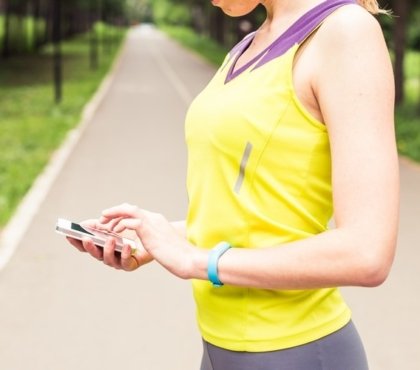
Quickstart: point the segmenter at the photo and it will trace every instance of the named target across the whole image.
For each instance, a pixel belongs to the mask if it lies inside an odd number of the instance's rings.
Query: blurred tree
[[[100,14],[101,10],[101,0],[89,0],[89,12],[90,34],[90,68],[94,70],[98,68],[99,63],[98,44],[98,37],[97,33],[95,29],[95,23],[101,18]]]
[[[130,23],[131,24],[138,23],[142,21],[147,22],[151,22],[151,15],[150,10],[149,1],[145,0],[127,0],[125,6],[125,10]]]
[[[5,59],[6,58],[10,55],[9,42],[10,44],[10,21],[11,9],[12,5],[10,1],[9,0],[5,0],[3,1],[4,21],[3,40],[2,51],[2,55]]]
[[[60,102],[62,98],[62,68],[61,45],[61,0],[52,0],[53,31],[52,34],[54,50],[54,57],[53,70],[54,92],[54,98],[56,103]]]
[[[407,42],[409,17],[411,9],[411,0],[398,0],[393,2],[393,10],[396,16],[394,22],[394,26],[393,31],[395,60],[394,63],[395,82],[396,90],[396,105],[401,104],[404,100],[404,59],[407,46]]]
[[[43,39],[41,36],[40,30],[41,12],[41,0],[34,0],[33,3],[33,7],[34,27],[34,32],[33,39],[34,45],[34,50],[39,50],[40,46],[42,45]]]
[[[32,52],[37,50],[46,43],[53,43],[53,60],[52,67],[54,99],[58,104],[62,98],[62,71],[61,40],[75,35],[82,32],[90,31],[90,49],[89,58],[91,67],[96,68],[99,63],[99,45],[98,32],[105,28],[98,25],[98,21],[105,20],[110,23],[125,25],[126,0],[4,0],[0,0],[0,14],[3,18],[0,40],[1,45],[0,56],[4,58],[24,52]],[[112,44],[111,40],[106,40],[105,44]]]
[[[230,47],[243,37],[245,32],[255,29],[262,21],[265,15],[264,9],[260,7],[255,11],[250,14],[243,17],[232,18],[225,15],[220,9],[213,6],[209,1],[195,0],[149,0],[154,21],[159,24],[162,23],[187,26],[192,28],[199,34],[204,34],[209,36],[221,44]]]

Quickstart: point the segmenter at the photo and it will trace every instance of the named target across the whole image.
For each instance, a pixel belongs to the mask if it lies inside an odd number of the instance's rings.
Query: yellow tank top
[[[238,248],[260,248],[276,246],[312,236],[325,231],[332,212],[331,163],[328,133],[324,124],[313,118],[298,100],[292,82],[292,68],[294,57],[302,41],[319,26],[325,17],[340,6],[355,2],[350,0],[329,0],[307,13],[263,53],[241,70],[232,72],[236,58],[249,45],[252,35],[244,39],[229,55],[210,83],[191,105],[186,117],[186,138],[188,149],[188,165],[187,186],[190,203],[187,219],[187,232],[189,241],[198,247],[211,248],[221,241],[226,241]],[[235,351],[269,351],[301,345],[320,338],[342,328],[350,319],[350,311],[336,288],[309,290],[275,290],[225,286],[216,289],[209,281],[193,280],[193,287],[199,327],[204,339],[217,346]],[[303,33],[302,25],[313,21]],[[288,31],[293,37],[286,38]]]

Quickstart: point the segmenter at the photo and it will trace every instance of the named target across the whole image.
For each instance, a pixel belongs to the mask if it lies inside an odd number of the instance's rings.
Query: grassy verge
[[[420,108],[418,104],[409,104],[407,103],[397,109],[396,114],[396,128],[398,149],[401,154],[420,163]]]
[[[0,76],[0,212],[0,227],[6,223],[40,171],[44,168],[52,153],[60,144],[68,131],[78,123],[84,106],[93,94],[109,69],[118,49],[117,47],[124,35],[124,31],[112,30],[114,47],[100,53],[100,64],[98,70],[92,71],[89,67],[89,44],[87,34],[63,43],[63,102],[59,105],[53,104],[51,47],[46,47],[40,54],[15,57],[1,61]]]
[[[420,77],[419,73],[420,63],[420,52],[415,52],[411,51],[407,53],[405,64],[406,72],[406,82],[405,86],[406,98],[405,104],[396,110],[396,126],[398,146],[400,153],[416,161],[420,162]],[[225,48],[219,45],[207,37],[198,35],[191,30],[185,27],[165,26],[160,26],[162,30],[185,46],[197,52],[209,61],[217,66],[221,64],[227,52]]]
[[[406,81],[405,88],[406,100],[404,104],[396,109],[396,130],[397,134],[398,148],[401,154],[410,158],[420,163],[420,76],[419,72],[420,68],[420,52],[409,52],[406,57],[405,64]]]
[[[420,51],[414,52],[416,51],[411,51],[406,54],[405,60],[405,67],[407,90],[407,94],[408,98],[411,98],[418,102],[420,97]]]

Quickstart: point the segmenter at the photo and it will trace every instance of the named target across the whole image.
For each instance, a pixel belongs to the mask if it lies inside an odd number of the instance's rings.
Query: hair
[[[391,12],[388,10],[382,9],[378,3],[378,1],[376,0],[358,0],[358,3],[371,13],[376,15],[377,14],[385,14],[389,15]]]

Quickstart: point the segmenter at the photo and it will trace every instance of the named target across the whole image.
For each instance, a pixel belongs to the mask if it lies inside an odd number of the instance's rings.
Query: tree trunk
[[[32,24],[27,20],[32,17],[33,18],[33,9],[32,5],[33,5],[31,1],[30,1],[25,4],[25,10],[23,15],[22,15],[24,23],[25,41],[25,51],[28,52],[33,52],[34,48],[34,39],[36,27],[36,21],[34,18]]]
[[[396,97],[396,104],[398,105],[404,102],[404,60],[407,37],[407,27],[410,4],[410,0],[399,0],[394,3],[394,10],[396,17],[394,27],[394,48],[395,54],[394,71],[395,75]]]
[[[61,102],[62,98],[62,68],[61,45],[61,0],[52,0],[52,15],[53,21],[52,34],[54,50],[53,65],[54,94],[55,102],[57,103]]]
[[[39,33],[40,24],[41,20],[41,7],[40,0],[34,0],[33,3],[33,7],[34,27],[34,43],[33,45],[35,50],[38,51],[42,43]]]
[[[210,37],[217,41],[220,45],[224,43],[224,14],[218,9],[215,10],[211,11],[209,21],[209,25]]]
[[[90,0],[89,18],[90,28],[90,68],[94,70],[98,69],[98,39],[95,28],[95,23],[97,19],[98,5],[98,0]]]
[[[5,0],[4,22],[3,46],[2,50],[2,54],[3,58],[8,58],[10,55],[10,49],[9,45],[10,41],[10,19],[11,7],[10,0]]]
[[[191,25],[195,32],[198,34],[202,35],[204,31],[205,27],[205,21],[204,17],[205,11],[203,4],[199,3],[192,6],[192,21],[191,19],[192,24]]]
[[[54,0],[48,0],[47,4],[46,5],[44,16],[45,21],[44,38],[43,43],[45,44],[51,41],[52,41],[53,27],[53,16]]]

